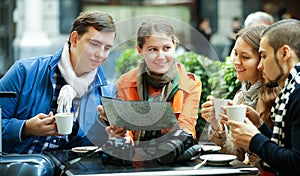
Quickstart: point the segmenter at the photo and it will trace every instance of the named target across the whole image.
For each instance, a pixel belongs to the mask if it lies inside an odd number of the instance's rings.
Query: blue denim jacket
[[[21,132],[26,120],[31,118],[40,113],[49,114],[53,95],[52,78],[63,50],[61,49],[52,55],[43,56],[20,60],[13,65],[3,77],[0,81],[0,91],[13,91],[17,93],[17,98],[0,98],[0,105],[2,108],[2,112],[3,152],[12,153],[23,153],[28,146],[32,143],[33,137],[29,137],[25,139],[21,139]],[[86,136],[99,144],[104,143],[108,137],[103,125],[97,121],[97,107],[100,103],[100,95],[111,97],[115,97],[116,93],[116,88],[114,84],[108,82],[100,66],[93,85],[82,98],[80,105],[79,116],[80,125],[82,125],[77,135],[77,138],[83,138]]]

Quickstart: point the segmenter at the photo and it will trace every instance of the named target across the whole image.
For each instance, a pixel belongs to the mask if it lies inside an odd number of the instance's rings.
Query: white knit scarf
[[[94,80],[95,76],[97,72],[97,68],[90,72],[78,77],[75,72],[71,64],[69,50],[69,45],[66,43],[64,46],[61,58],[58,64],[58,67],[62,75],[65,80],[76,92],[77,93],[76,98],[81,98],[88,89],[88,87]]]

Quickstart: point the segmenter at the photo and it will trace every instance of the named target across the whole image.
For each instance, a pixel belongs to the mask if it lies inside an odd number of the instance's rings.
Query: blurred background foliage
[[[206,57],[190,51],[185,51],[181,56],[176,57],[176,61],[181,63],[186,66],[187,71],[193,73],[199,77],[202,83],[202,89],[200,102],[199,107],[198,120],[196,128],[197,130],[197,137],[201,137],[200,136],[205,126],[206,122],[201,116],[201,104],[205,102],[209,96],[213,96],[219,98],[233,99],[234,95],[240,88],[240,83],[236,76],[236,72],[234,66],[230,57],[226,57],[225,61],[213,61]],[[143,58],[135,51],[137,50],[133,49],[126,49],[120,56],[116,61],[116,71],[119,76],[127,72],[137,66],[139,61]]]

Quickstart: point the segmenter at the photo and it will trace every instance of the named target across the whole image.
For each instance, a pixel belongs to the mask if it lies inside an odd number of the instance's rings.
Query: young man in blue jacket
[[[2,109],[3,152],[10,153],[39,153],[46,151],[60,149],[68,149],[72,147],[83,145],[100,145],[106,141],[108,137],[103,126],[97,121],[97,107],[100,103],[100,95],[104,96],[115,97],[116,89],[114,85],[108,82],[102,70],[101,66],[108,56],[112,47],[116,33],[116,28],[113,20],[111,16],[105,13],[97,11],[88,11],[80,14],[74,22],[68,41],[64,47],[52,55],[43,56],[20,60],[13,65],[0,81],[0,91],[13,91],[17,93],[17,98],[1,98],[0,105]],[[57,131],[54,116],[58,109],[58,99],[61,88],[66,85],[71,85],[73,92],[68,92],[72,97],[72,110],[74,114],[74,123],[71,135],[58,135]]]

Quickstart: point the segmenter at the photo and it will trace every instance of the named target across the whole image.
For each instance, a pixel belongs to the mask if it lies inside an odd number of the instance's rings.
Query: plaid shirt
[[[40,153],[46,150],[51,150],[56,149],[61,146],[65,145],[68,141],[68,135],[64,135],[62,136],[44,136],[46,137],[40,136],[36,136],[28,151],[28,153]],[[57,99],[61,88],[65,85],[66,85],[66,82],[62,76],[58,68],[57,66],[53,76],[53,81],[54,95],[51,106],[51,111],[55,114],[57,110]]]

